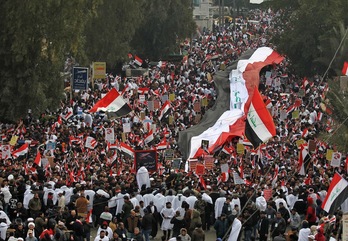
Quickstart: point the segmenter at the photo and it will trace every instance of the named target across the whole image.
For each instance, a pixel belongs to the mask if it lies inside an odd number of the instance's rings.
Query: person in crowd
[[[173,227],[173,223],[172,225],[171,220],[173,218],[175,214],[170,202],[167,202],[164,209],[162,209],[161,214],[163,221],[161,226],[162,232],[163,230],[163,235],[167,241],[171,236],[171,231]]]
[[[192,235],[192,239],[190,240],[195,241],[205,241],[205,233],[202,228],[202,224],[197,224],[195,229],[193,230]]]
[[[181,214],[179,210],[178,209],[175,213],[175,216],[170,220],[171,224],[173,224],[173,232],[172,236],[175,237],[177,237],[180,233],[180,231],[181,229],[186,227],[186,223],[183,216],[181,216]]]

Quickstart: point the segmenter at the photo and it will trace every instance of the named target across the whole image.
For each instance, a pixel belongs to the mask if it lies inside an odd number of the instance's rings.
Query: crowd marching
[[[165,152],[169,149],[174,151],[173,158],[180,158],[178,138],[179,132],[199,123],[200,117],[215,103],[217,92],[214,83],[214,73],[224,70],[247,50],[265,46],[276,48],[270,42],[272,35],[279,30],[280,12],[252,10],[247,17],[237,18],[232,24],[214,32],[204,32],[194,41],[187,41],[180,46],[187,54],[180,63],[161,62],[161,65],[150,68],[147,75],[131,78],[109,75],[87,90],[68,95],[57,111],[48,111],[36,119],[30,113],[17,124],[1,123],[2,148],[0,171],[0,239],[14,241],[65,240],[90,241],[92,229],[98,227],[95,241],[144,240],[160,236],[164,240],[205,240],[205,230],[215,230],[218,241],[227,237],[234,219],[239,219],[243,225],[238,240],[291,240],[310,241],[337,240],[341,229],[342,211],[329,215],[321,207],[335,171],[345,175],[345,164],[334,168],[327,160],[326,151],[335,147],[317,138],[320,132],[331,132],[335,126],[331,116],[332,110],[325,105],[325,95],[329,88],[318,75],[302,79],[290,71],[290,61],[285,58],[281,64],[268,67],[266,71],[262,71],[259,89],[276,125],[276,136],[267,143],[254,150],[244,138],[234,138],[221,149],[213,154],[213,167],[205,169],[202,178],[185,169],[185,160],[176,168],[172,168],[172,162],[165,159]],[[158,156],[157,172],[150,173],[150,186],[138,186],[133,150],[149,150],[156,149]],[[129,104],[132,111],[119,119],[101,111],[94,113],[88,111],[107,93],[114,88]],[[233,178],[221,175],[221,166],[227,164],[229,170],[236,171],[245,184],[236,184]],[[304,170],[299,171],[299,156],[306,147],[308,159]],[[112,142],[106,141],[106,133],[110,129],[116,141]],[[169,103],[166,115],[162,112],[165,103]],[[305,146],[307,142],[313,144],[313,148]],[[198,110],[195,103],[203,103]],[[241,144],[244,151],[239,151]]]

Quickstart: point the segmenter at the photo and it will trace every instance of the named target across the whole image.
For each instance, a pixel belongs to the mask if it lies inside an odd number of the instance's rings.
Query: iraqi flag
[[[154,140],[153,130],[150,130],[146,136],[144,138],[144,143],[147,144]]]
[[[28,153],[28,149],[29,149],[28,143],[23,144],[19,149],[18,149],[12,152],[12,157],[17,158],[20,156],[25,155]]]
[[[305,176],[307,172],[308,167],[310,160],[310,156],[307,149],[307,144],[302,144],[300,147],[299,159],[298,164],[299,162],[299,174]]]
[[[119,148],[120,151],[123,152],[128,155],[132,157],[134,157],[134,151],[130,146],[123,142],[121,142]]]
[[[166,116],[171,108],[170,102],[168,101],[166,101],[161,108],[160,113],[158,118],[159,118],[160,121],[164,116]]]
[[[337,173],[336,172],[332,180],[328,191],[324,201],[321,206],[323,210],[330,214],[334,213],[337,209],[348,197],[348,182]]]
[[[165,137],[164,137],[161,142],[157,144],[156,149],[158,150],[162,150],[167,149],[168,144]]]
[[[342,74],[348,76],[348,62],[344,62],[343,69],[342,70]]]
[[[143,64],[143,60],[136,55],[135,56],[134,63],[139,66],[141,66]]]
[[[41,167],[42,163],[41,165],[41,153],[38,151],[36,156],[34,162],[36,165]]]
[[[247,119],[245,127],[245,134],[248,140],[253,144],[254,148],[256,148],[262,143],[267,142],[271,138],[276,135],[276,131],[273,119],[266,107],[259,92],[257,88],[255,87],[249,110],[248,109]]]
[[[115,88],[113,88],[100,100],[89,110],[89,112],[94,113],[98,111],[102,111],[111,112],[120,117],[121,116],[125,115],[132,111],[132,110],[128,104],[118,92]]]

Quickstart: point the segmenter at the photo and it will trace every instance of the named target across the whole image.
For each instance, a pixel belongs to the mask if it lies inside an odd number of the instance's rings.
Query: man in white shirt
[[[99,234],[99,236],[98,234],[94,240],[95,241],[109,241],[109,236],[108,238],[105,234],[105,230],[101,230]]]

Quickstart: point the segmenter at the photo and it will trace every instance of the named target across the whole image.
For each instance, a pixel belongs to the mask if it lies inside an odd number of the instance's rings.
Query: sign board
[[[168,99],[169,98],[168,95],[162,95],[161,101],[163,102],[161,103],[165,103]]]
[[[204,107],[208,106],[208,99],[206,97],[202,99],[202,106]]]
[[[172,93],[170,94],[169,95],[169,99],[172,103],[175,99],[175,95],[176,94]]]
[[[340,152],[334,152],[332,155],[332,156],[331,160],[330,165],[334,167],[340,167],[340,166],[342,155]]]
[[[329,162],[330,160],[331,162],[332,156],[334,152],[332,149],[327,149],[326,158]]]
[[[316,151],[316,141],[314,140],[309,140],[308,143],[308,150],[309,152],[313,152]]]
[[[243,154],[244,152],[244,145],[241,143],[237,143],[237,153],[239,154]]]
[[[292,113],[292,119],[298,119],[299,117],[299,111],[298,110],[294,110]]]
[[[144,103],[146,99],[145,95],[139,95],[139,101],[140,103]]]
[[[93,79],[104,79],[106,76],[106,62],[93,62]]]
[[[220,169],[221,167],[221,172],[224,173],[222,172],[229,173],[229,167],[227,163],[223,163],[225,164],[221,164]]]
[[[236,173],[234,170],[233,175],[234,184],[238,185],[243,184],[245,183],[243,179],[239,176],[237,172]]]
[[[84,67],[74,67],[73,70],[73,80],[72,78],[73,83],[72,84],[73,90],[87,90],[88,88],[88,68]]]
[[[105,128],[105,140],[111,143],[114,141],[114,129],[112,128]]]
[[[150,111],[154,111],[154,101],[150,100],[149,102],[148,100],[148,110]]]
[[[206,155],[208,156],[204,156],[204,164],[206,169],[208,170],[212,170],[214,165],[214,157],[211,155]]]
[[[201,112],[201,103],[197,101],[194,103],[194,111],[197,112]]]
[[[165,160],[173,160],[174,156],[174,151],[171,149],[167,149],[165,152]]]
[[[123,133],[127,133],[131,132],[131,127],[130,123],[123,123]]]
[[[196,159],[192,159],[194,160],[190,160],[189,163],[189,167],[190,171],[196,172],[196,166],[198,162],[198,160]]]
[[[205,168],[203,164],[197,164],[196,167],[196,174],[199,175],[203,175],[205,171]]]
[[[341,240],[348,240],[348,214],[346,213],[347,214],[343,214],[342,221],[342,225],[343,231],[342,235]]]
[[[135,162],[136,170],[143,166],[150,172],[156,172],[157,170],[157,154],[156,150],[139,150],[135,151]]]
[[[175,158],[174,160],[173,158],[172,164],[172,168],[176,170],[180,169],[181,161],[182,163],[182,158]]]
[[[56,142],[51,142],[49,141],[46,145],[46,150],[55,150],[56,146]]]

